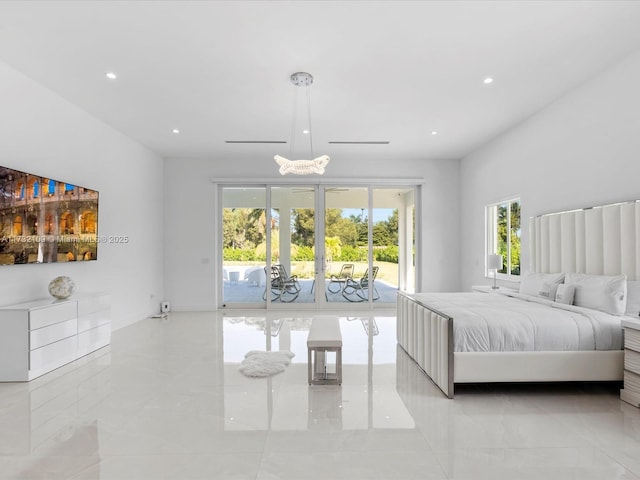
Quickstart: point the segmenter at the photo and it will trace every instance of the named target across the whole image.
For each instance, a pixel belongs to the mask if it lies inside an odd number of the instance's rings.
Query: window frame
[[[485,205],[485,277],[488,278],[494,276],[489,271],[487,263],[487,257],[488,255],[497,253],[498,241],[497,228],[498,222],[497,215],[498,207],[506,203],[509,214],[506,216],[507,220],[507,251],[506,258],[502,260],[507,273],[497,272],[497,278],[519,282],[521,277],[521,262],[522,250],[520,253],[520,273],[512,273],[511,256],[512,243],[511,240],[511,209],[513,203],[518,203],[520,208],[520,241],[522,237],[521,233],[522,225],[522,204],[520,196],[513,196]]]

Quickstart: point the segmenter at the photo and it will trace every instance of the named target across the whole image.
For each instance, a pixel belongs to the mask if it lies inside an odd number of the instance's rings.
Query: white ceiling
[[[340,158],[394,159],[458,159],[640,48],[640,2],[600,1],[427,1],[327,1],[323,2],[153,1],[1,1],[0,6],[0,59],[164,157],[198,157],[221,161],[289,154],[289,145],[228,145],[225,140],[290,140],[294,93],[302,90],[289,84],[290,73],[308,70],[315,78],[311,91],[314,153]],[[328,145],[328,141],[390,141],[388,145]],[[106,71],[116,71],[118,79],[111,82],[104,77]],[[487,75],[496,78],[492,85],[482,83]],[[180,129],[180,135],[171,134],[172,127]]]

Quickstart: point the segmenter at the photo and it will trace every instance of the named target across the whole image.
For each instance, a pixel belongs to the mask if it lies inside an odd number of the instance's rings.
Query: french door
[[[331,305],[342,308],[354,308],[358,306],[389,306],[395,304],[397,289],[413,290],[415,275],[414,248],[415,186],[365,186],[302,184],[278,185],[218,185],[219,237],[217,247],[221,250],[219,270],[218,306],[222,308],[320,308]]]

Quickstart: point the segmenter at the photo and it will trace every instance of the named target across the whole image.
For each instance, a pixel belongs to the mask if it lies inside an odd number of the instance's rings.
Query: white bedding
[[[410,295],[420,302],[453,318],[454,336],[454,352],[545,351],[618,350],[622,349],[622,338],[621,317],[590,309],[557,303],[537,297],[515,293],[420,293]]]

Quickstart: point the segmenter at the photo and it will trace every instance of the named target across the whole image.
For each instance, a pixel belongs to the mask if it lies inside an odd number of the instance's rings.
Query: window
[[[495,204],[486,207],[487,230],[487,254],[500,254],[503,258],[503,268],[497,272],[509,276],[520,276],[521,216],[520,199],[512,199]]]

